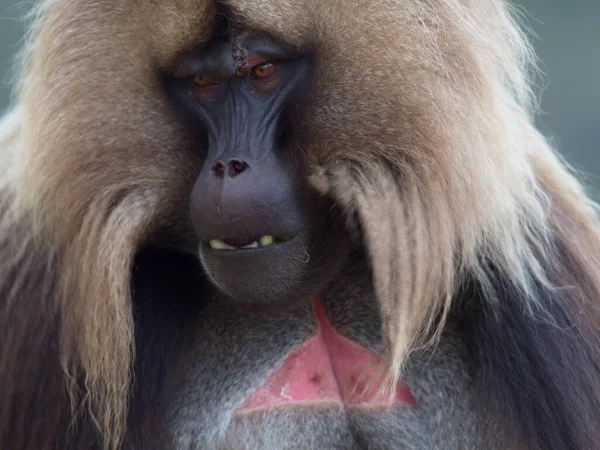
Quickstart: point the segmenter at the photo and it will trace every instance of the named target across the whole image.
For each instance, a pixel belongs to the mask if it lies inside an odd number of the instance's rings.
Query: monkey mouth
[[[290,241],[296,236],[292,235],[284,235],[280,236],[272,235],[263,235],[258,237],[238,238],[227,238],[221,239],[215,238],[208,241],[207,246],[211,249],[217,251],[230,251],[256,249],[270,247]]]

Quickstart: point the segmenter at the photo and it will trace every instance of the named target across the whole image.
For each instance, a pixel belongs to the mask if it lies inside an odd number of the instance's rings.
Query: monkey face
[[[201,261],[212,282],[235,302],[254,305],[291,304],[296,299],[305,298],[321,288],[325,279],[329,279],[346,258],[349,245],[342,243],[347,235],[331,201],[315,193],[304,180],[303,163],[295,138],[298,131],[300,112],[307,98],[311,72],[311,58],[308,53],[289,50],[275,42],[259,36],[245,35],[214,41],[202,51],[184,57],[176,66],[173,79],[167,83],[178,109],[185,110],[186,124],[198,143],[204,162],[190,196],[190,217],[198,238]]]

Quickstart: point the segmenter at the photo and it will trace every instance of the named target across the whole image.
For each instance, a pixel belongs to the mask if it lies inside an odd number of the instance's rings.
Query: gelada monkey
[[[146,0],[42,0],[31,15],[12,107],[0,124],[0,448],[9,450],[53,449],[352,450],[438,449],[591,450],[600,443],[600,339],[599,335],[600,241],[595,208],[580,184],[533,125],[535,102],[529,78],[536,59],[507,2],[500,0],[296,0]]]

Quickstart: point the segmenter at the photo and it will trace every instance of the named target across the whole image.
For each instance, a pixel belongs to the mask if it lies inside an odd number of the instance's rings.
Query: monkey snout
[[[276,164],[245,160],[240,158],[233,158],[227,160],[221,159],[205,165],[194,186],[190,201],[190,211],[192,223],[200,240],[204,242],[214,239],[228,238],[241,239],[256,236],[271,235],[280,236],[297,234],[305,228],[302,203],[298,197],[298,190],[289,174],[281,167]]]

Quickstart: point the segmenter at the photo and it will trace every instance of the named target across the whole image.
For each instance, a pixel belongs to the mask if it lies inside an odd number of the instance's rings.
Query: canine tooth
[[[253,241],[252,243],[242,247],[241,248],[245,249],[254,248],[258,248],[259,246],[258,242],[257,241]]]
[[[221,240],[219,239],[210,239],[209,244],[212,249],[219,250],[233,250],[236,248],[227,244]]]
[[[270,235],[265,235],[260,238],[260,245],[264,247],[264,246],[268,246],[273,244],[274,242],[274,237]]]

